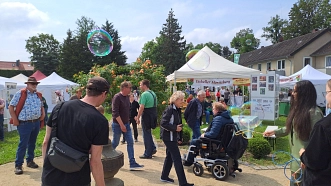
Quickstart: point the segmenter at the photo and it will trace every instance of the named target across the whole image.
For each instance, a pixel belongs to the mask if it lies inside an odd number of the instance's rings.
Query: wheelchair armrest
[[[220,140],[203,137],[200,137],[200,140],[203,141],[217,142],[222,142]]]

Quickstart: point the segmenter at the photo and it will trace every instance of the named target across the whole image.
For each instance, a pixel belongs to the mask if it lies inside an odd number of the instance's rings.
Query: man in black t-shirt
[[[46,153],[49,148],[51,136],[53,111],[47,123],[46,132],[42,148],[42,153],[44,161],[42,176],[42,186],[86,186],[90,185],[91,179],[91,170],[95,181],[98,186],[105,186],[104,177],[103,166],[101,162],[101,156],[103,145],[108,144],[109,127],[107,119],[94,107],[101,105],[106,98],[109,91],[110,85],[104,78],[98,77],[94,77],[89,80],[86,89],[86,95],[83,99],[70,101],[64,103],[58,113],[57,122],[57,137],[63,142],[73,148],[86,154],[91,153],[90,160],[86,162],[82,169],[78,172],[68,173],[62,172],[51,165]],[[59,106],[58,104],[55,108]]]

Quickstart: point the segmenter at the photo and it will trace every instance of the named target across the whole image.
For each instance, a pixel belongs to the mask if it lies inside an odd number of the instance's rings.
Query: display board
[[[9,120],[11,117],[8,110],[10,102],[14,95],[18,90],[17,87],[17,83],[9,82],[5,82],[6,97],[5,98],[6,102],[5,113],[6,122],[3,122],[8,124],[7,130],[10,131],[17,130],[17,127],[11,124],[9,124]]]
[[[267,120],[271,120],[273,121],[278,118],[279,108],[279,88],[280,90],[279,81],[279,75],[277,74],[273,71],[269,71],[268,74],[253,75],[251,78],[251,98],[252,102],[251,111],[251,115],[256,115],[260,116],[260,119]]]

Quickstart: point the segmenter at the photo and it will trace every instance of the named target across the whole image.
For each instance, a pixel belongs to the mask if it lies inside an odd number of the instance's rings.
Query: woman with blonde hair
[[[169,102],[170,104],[165,110],[162,115],[160,135],[166,147],[166,158],[165,158],[162,172],[160,180],[163,182],[174,183],[173,179],[169,178],[169,174],[173,163],[175,168],[178,180],[180,186],[191,186],[195,184],[188,184],[186,178],[182,164],[180,152],[178,147],[178,143],[181,143],[182,139],[182,125],[181,108],[183,104],[185,94],[180,91],[176,91],[170,98]]]

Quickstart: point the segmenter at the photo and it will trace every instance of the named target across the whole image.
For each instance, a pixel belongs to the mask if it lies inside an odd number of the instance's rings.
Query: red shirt
[[[194,98],[188,97],[186,102],[188,103]]]
[[[210,96],[210,94],[209,90],[206,90],[206,96]]]
[[[220,92],[217,92],[216,95],[216,97],[220,97]]]

